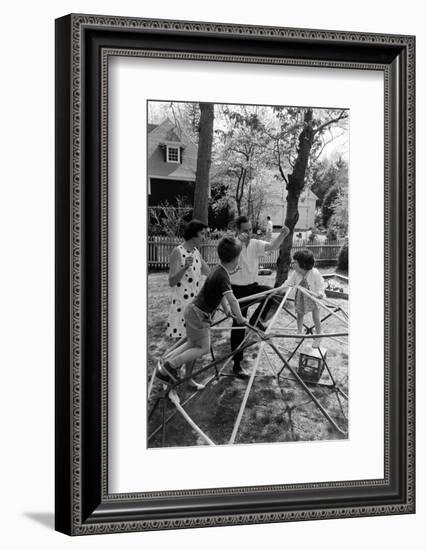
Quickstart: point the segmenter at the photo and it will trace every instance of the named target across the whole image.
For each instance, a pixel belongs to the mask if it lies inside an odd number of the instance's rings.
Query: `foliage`
[[[346,125],[348,114],[346,110],[316,109],[311,107],[290,109],[289,108],[274,108],[279,124],[278,131],[275,135],[275,148],[276,162],[279,172],[287,187],[287,204],[285,224],[290,230],[289,235],[280,246],[280,252],[277,264],[277,272],[276,285],[280,285],[286,280],[291,260],[292,237],[293,231],[297,224],[299,217],[298,205],[300,196],[309,180],[309,174],[312,167],[318,160],[327,144],[335,139],[334,128]],[[285,158],[291,169],[286,173],[282,160]]]
[[[215,181],[219,181],[227,186],[229,195],[238,216],[244,213],[249,214],[250,202],[256,194],[252,184],[258,175],[261,168],[267,166],[270,161],[268,145],[270,140],[267,131],[267,122],[264,116],[264,108],[258,107],[220,105],[221,124],[215,129],[215,155],[213,161],[215,165],[213,171]],[[251,189],[252,196],[248,197]]]
[[[211,194],[209,202],[209,212],[208,216],[209,222],[209,227],[213,229],[221,229],[226,228],[233,216],[230,207],[229,202],[228,189],[226,185],[218,181],[211,184]]]
[[[315,243],[317,240],[317,232],[314,230],[312,230],[309,234],[308,238],[308,242],[311,244]]]
[[[321,208],[316,208],[315,213],[314,219],[314,223],[315,227],[319,227],[322,226],[322,213]]]
[[[187,203],[185,198],[180,197],[176,197],[177,208],[173,207],[166,201],[158,206],[149,208],[149,214],[150,216],[148,230],[148,235],[178,236],[182,235],[184,226],[186,221],[189,221],[190,216],[189,215],[192,211],[192,207]]]
[[[322,211],[322,222],[325,227],[328,227],[329,221],[334,213],[334,204],[337,199],[339,195],[339,188],[337,185],[333,185],[329,190],[325,196],[323,201],[322,208],[321,213]]]
[[[327,240],[332,241],[336,240],[338,236],[336,231],[334,227],[329,227],[329,228],[326,235],[327,236]]]
[[[314,194],[318,197],[319,203],[321,206],[328,191],[335,183],[335,166],[327,159],[317,162],[312,168],[310,176],[310,187]]]
[[[281,177],[288,183],[289,172],[294,171],[302,146],[300,139],[301,134],[306,131],[308,126],[311,142],[307,162],[306,170],[303,174],[304,185],[314,183],[313,175],[323,172],[328,167],[329,161],[321,161],[323,151],[329,143],[346,131],[347,113],[341,110],[304,108],[273,107],[277,119],[278,125],[271,135],[274,142],[274,163],[278,167]],[[326,190],[329,186],[325,181],[324,185],[311,189],[321,199],[325,196]],[[333,176],[329,173],[328,180]],[[320,187],[325,187],[324,191]]]
[[[318,198],[321,205],[330,188],[336,185],[340,188],[347,187],[348,185],[348,166],[346,161],[340,157],[335,161],[331,161],[327,158],[316,163],[312,168],[310,176],[310,181],[311,189]]]
[[[333,186],[338,186],[338,194],[328,198],[327,222],[329,227],[341,235],[345,235],[345,207],[347,216],[347,195],[348,173],[347,163],[343,159],[331,160],[322,153],[330,148],[328,144],[346,133],[348,111],[335,109],[319,109],[308,107],[272,107],[214,104],[214,134],[209,182],[210,194],[208,215],[210,227],[225,228],[233,215],[248,214],[252,219],[255,231],[261,226],[266,214],[266,203],[275,200],[274,195],[282,196],[283,185],[287,192],[286,225],[292,230],[289,238],[285,240],[281,248],[278,273],[280,279],[285,280],[286,270],[289,264],[293,230],[297,226],[299,198],[304,189],[310,185],[322,204]],[[200,124],[200,105],[196,103],[164,102],[151,102],[159,118],[167,116],[176,123],[179,134],[189,141],[198,143]],[[171,229],[162,229],[164,212],[154,230],[174,232],[177,220],[169,222]],[[316,215],[316,226],[319,219]]]
[[[329,226],[336,232],[338,236],[347,236],[348,232],[349,216],[348,189],[347,187],[340,190],[338,196],[334,202],[333,209],[333,214],[330,220]]]
[[[349,247],[348,243],[345,243],[342,247],[339,254],[337,266],[337,270],[339,271],[348,272],[348,264],[349,260],[348,256],[349,252]]]

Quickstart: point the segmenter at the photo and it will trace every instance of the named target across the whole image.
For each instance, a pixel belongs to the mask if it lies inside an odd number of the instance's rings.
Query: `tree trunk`
[[[236,206],[237,204],[237,211],[239,217],[241,214],[241,206],[244,194],[244,190],[246,175],[246,170],[245,168],[241,168],[240,174],[238,178],[235,196]]]
[[[297,156],[292,173],[288,175],[287,193],[287,206],[285,224],[290,230],[280,247],[277,263],[277,270],[275,286],[281,285],[287,278],[291,260],[291,252],[294,232],[299,216],[298,208],[299,198],[305,184],[306,171],[309,159],[310,152],[314,141],[314,131],[312,127],[312,109],[306,109],[304,117],[304,127],[299,137],[299,143],[297,152]]]
[[[193,218],[197,219],[208,224],[209,178],[213,137],[214,109],[214,104],[210,103],[200,103],[200,111],[199,136],[197,160],[197,169],[195,186]]]
[[[250,220],[253,220],[253,214],[252,201],[251,194],[252,196],[251,189],[251,183],[249,186],[247,204],[247,215]]]

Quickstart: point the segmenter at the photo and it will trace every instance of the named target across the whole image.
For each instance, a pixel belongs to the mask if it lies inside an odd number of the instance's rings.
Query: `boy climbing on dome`
[[[247,322],[243,316],[238,302],[233,293],[229,276],[237,267],[242,246],[239,240],[232,236],[224,236],[218,244],[217,249],[220,262],[208,276],[200,292],[186,307],[184,313],[187,341],[171,353],[164,362],[159,362],[156,375],[160,380],[169,383],[175,383],[180,380],[179,371],[183,364],[188,364],[208,353],[210,348],[210,326],[216,309],[222,304],[226,313],[232,313],[237,323],[242,325]]]

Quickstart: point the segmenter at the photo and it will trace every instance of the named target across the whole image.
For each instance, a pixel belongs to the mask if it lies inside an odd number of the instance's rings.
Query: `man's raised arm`
[[[275,238],[272,242],[265,244],[265,252],[267,252],[278,249],[285,238],[289,233],[290,231],[288,227],[284,225],[280,231],[279,235]]]

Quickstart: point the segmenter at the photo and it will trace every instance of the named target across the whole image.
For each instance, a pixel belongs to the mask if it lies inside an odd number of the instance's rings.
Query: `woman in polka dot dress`
[[[180,338],[185,336],[186,334],[183,312],[187,304],[191,302],[198,293],[201,288],[201,275],[208,275],[210,270],[207,264],[202,258],[198,248],[204,236],[204,231],[207,226],[203,223],[197,220],[192,220],[187,224],[183,235],[184,243],[174,248],[170,256],[169,284],[172,288],[172,299],[168,318],[166,336],[174,338]]]
[[[166,336],[174,338],[180,338],[186,336],[186,331],[183,313],[187,304],[191,302],[201,289],[201,275],[208,275],[210,270],[207,264],[202,258],[198,248],[204,236],[207,225],[197,220],[191,220],[186,226],[183,235],[184,243],[174,248],[170,256],[169,265],[169,283],[172,288],[172,297],[167,324]],[[190,377],[188,384],[190,388],[199,390],[205,388]],[[194,363],[190,365],[186,365],[186,375],[191,376]]]

